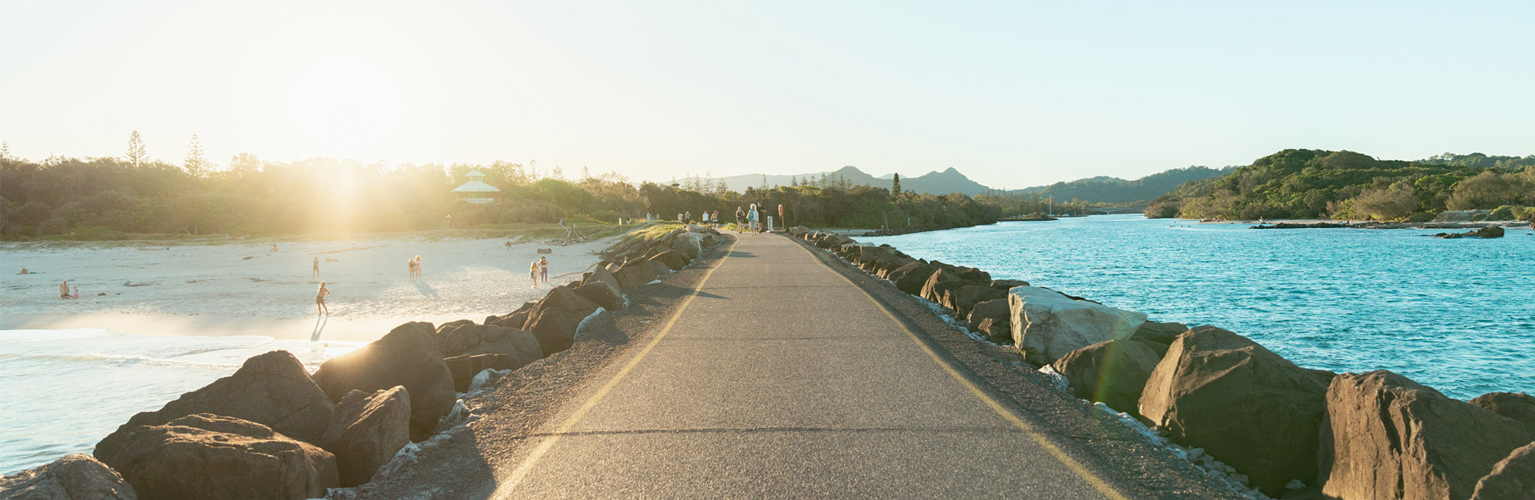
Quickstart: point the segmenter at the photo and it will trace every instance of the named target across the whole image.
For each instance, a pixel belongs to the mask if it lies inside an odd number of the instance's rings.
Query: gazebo
[[[494,202],[495,193],[499,193],[500,190],[482,181],[486,175],[478,171],[472,171],[465,175],[469,180],[460,186],[450,191],[461,197],[462,200],[468,203],[490,203]]]

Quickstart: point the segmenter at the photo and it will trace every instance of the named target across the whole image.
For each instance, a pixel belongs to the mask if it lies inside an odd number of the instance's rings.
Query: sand
[[[317,242],[277,241],[279,252],[271,252],[272,240],[219,244],[174,244],[170,246],[38,249],[14,244],[0,250],[0,329],[104,328],[123,333],[199,335],[262,335],[278,338],[312,338],[317,331],[325,340],[372,340],[404,321],[439,322],[507,313],[526,301],[537,300],[552,287],[576,279],[599,259],[592,253],[613,243],[612,239],[562,247],[529,242],[506,247],[504,239],[466,239],[416,241],[407,238]],[[527,266],[539,257],[536,248],[550,248],[550,283],[532,288]],[[314,298],[321,279],[333,293],[325,300],[331,311],[329,318],[318,317]],[[79,300],[60,300],[57,285],[64,280],[80,287]],[[407,274],[407,261],[418,254],[423,258],[423,277],[411,280]],[[320,258],[320,276],[311,276],[314,258]],[[23,267],[38,274],[15,275]]]

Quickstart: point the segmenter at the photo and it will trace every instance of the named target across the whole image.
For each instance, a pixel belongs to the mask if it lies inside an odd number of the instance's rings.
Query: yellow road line
[[[567,433],[637,365],[671,330],[691,303],[699,294],[711,276],[725,261],[733,251],[734,241],[723,257],[708,270],[690,294],[681,304],[671,318],[647,345],[566,419],[558,428],[546,437],[497,489],[493,494],[492,498],[503,498],[509,495],[527,475],[542,457],[548,452],[561,436]]]
[[[853,281],[827,264],[819,253],[796,243],[799,247],[812,255],[817,262],[861,292],[894,323],[902,329],[914,343],[945,371],[995,412],[1021,430],[1040,446],[1097,490],[1108,498],[1115,500],[1125,500],[1126,498],[1076,460],[1067,455],[1026,422],[984,392],[943,359],[871,294]]]

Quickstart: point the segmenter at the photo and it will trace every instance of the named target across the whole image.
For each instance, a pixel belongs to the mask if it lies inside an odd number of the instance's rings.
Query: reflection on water
[[[1352,372],[1387,368],[1463,400],[1491,391],[1535,391],[1535,242],[1531,229],[1510,229],[1505,238],[1445,240],[1423,236],[1443,230],[1369,230],[1361,229],[1249,230],[1246,225],[1208,224],[1120,215],[1067,219],[1051,222],[1013,222],[981,227],[858,240],[892,245],[913,256],[986,269],[996,278],[1022,279],[1118,307],[1145,312],[1155,320],[1217,325],[1247,336],[1302,366]]]
[[[0,476],[52,461],[68,453],[90,453],[96,443],[139,411],[153,411],[183,394],[234,372],[249,357],[273,350],[288,350],[312,370],[325,360],[356,348],[361,342],[306,342],[302,340],[277,340],[261,336],[227,336],[215,337],[120,334],[101,329],[67,330],[0,330],[0,382],[5,389],[0,412]]]

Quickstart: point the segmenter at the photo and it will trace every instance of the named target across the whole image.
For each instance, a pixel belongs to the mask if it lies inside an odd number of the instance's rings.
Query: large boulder
[[[613,273],[619,283],[621,288],[627,289],[645,285],[655,280],[657,275],[651,266],[648,260],[632,260],[625,264]]]
[[[292,438],[314,443],[322,436],[334,407],[333,403],[309,375],[303,364],[289,352],[278,350],[251,357],[233,374],[194,391],[186,393],[155,411],[138,413],[96,445],[94,452],[96,458],[109,463],[131,433],[145,426],[162,425],[178,418],[197,413],[211,413],[243,419],[265,425]]]
[[[166,424],[140,428],[129,436],[119,454],[106,463],[121,474],[139,496],[147,498],[290,499],[298,500],[325,496],[327,488],[339,486],[336,458],[320,447],[292,439],[260,424],[231,417],[200,413],[178,418]]]
[[[650,262],[658,262],[666,266],[666,268],[672,271],[680,270],[689,263],[689,259],[681,253],[675,250],[667,250],[649,258]]]
[[[698,259],[703,249],[702,234],[690,231],[679,235],[670,244],[670,248],[676,251],[687,260],[693,260]]]
[[[138,498],[131,486],[115,471],[89,455],[76,453],[66,456],[48,464],[29,469],[10,476],[0,477],[0,499],[133,500]]]
[[[532,333],[520,329],[504,327],[488,326],[484,328],[485,340],[472,348],[460,354],[463,355],[502,354],[507,356],[512,365],[511,369],[516,369],[541,359],[544,355],[538,340]]]
[[[1002,280],[995,280],[991,281],[990,286],[1001,291],[1006,292],[1017,286],[1029,286],[1028,282],[1021,280],[1012,280],[1004,279]]]
[[[437,328],[435,340],[439,350],[446,357],[457,356],[479,344],[483,339],[484,326],[476,325],[472,322],[467,320],[459,320],[442,325]]]
[[[1047,364],[1074,350],[1104,341],[1128,338],[1147,319],[1145,314],[1110,307],[1090,301],[1076,300],[1064,294],[1048,289],[1029,286],[1017,286],[1008,291],[1010,310],[1010,326],[1014,342],[1027,361],[1037,365]]]
[[[1473,493],[1472,500],[1535,500],[1535,442],[1516,449],[1507,457],[1495,465],[1490,473],[1479,480]]]
[[[953,290],[945,295],[941,305],[957,312],[961,318],[966,318],[976,305],[981,302],[1006,298],[1006,293],[995,289],[987,285],[966,285]]]
[[[920,297],[946,307],[945,302],[949,293],[962,287],[975,284],[967,280],[960,279],[952,272],[940,269],[932,273],[922,287]]]
[[[598,305],[576,293],[572,286],[561,286],[553,289],[535,306],[534,312],[552,308],[558,308],[577,316],[584,318],[597,310]]]
[[[1003,343],[1011,342],[1010,313],[1009,301],[1005,298],[1000,298],[977,303],[972,309],[967,319],[971,329],[984,335],[990,342]]]
[[[467,392],[471,382],[475,375],[486,369],[511,370],[520,367],[505,353],[485,353],[483,354],[464,355],[449,357],[443,360],[453,377],[454,388],[458,392]]]
[[[905,293],[918,296],[922,295],[922,290],[928,279],[938,268],[924,262],[916,261],[907,264],[890,272],[886,277],[894,282],[897,288]]]
[[[1164,323],[1160,322],[1146,321],[1131,335],[1130,340],[1142,342],[1156,351],[1159,357],[1164,356],[1173,341],[1182,333],[1189,330],[1186,324],[1170,322]]]
[[[577,287],[574,291],[577,295],[609,311],[618,311],[623,308],[625,301],[618,288],[602,282],[594,282]]]
[[[1272,497],[1280,497],[1289,481],[1298,480],[1309,484],[1317,476],[1318,432],[1325,413],[1326,377],[1297,366],[1249,339],[1220,328],[1201,326],[1179,335],[1150,374],[1139,400],[1139,412],[1154,425],[1167,430],[1170,438],[1181,445],[1200,448],[1250,477],[1250,484]]]
[[[338,465],[340,486],[345,487],[355,486],[368,482],[377,470],[392,459],[398,451],[410,442],[410,427],[411,407],[409,393],[402,385],[368,394],[362,391],[352,391],[338,404],[322,440],[321,447],[335,455]]]
[[[986,272],[977,268],[963,267],[957,267],[954,271],[956,276],[961,279],[978,283],[989,286],[992,281],[992,277]]]
[[[1535,397],[1522,393],[1496,392],[1482,395],[1471,400],[1470,403],[1490,410],[1500,415],[1518,421],[1530,434],[1535,435]]]
[[[526,328],[537,340],[541,348],[542,355],[545,357],[570,348],[579,325],[584,316],[578,316],[562,308],[550,308],[539,311],[529,319]]]
[[[614,275],[606,268],[599,266],[585,277],[581,283],[583,286],[595,283],[603,283],[612,287],[616,294],[622,288],[620,283]]]
[[[1079,398],[1103,403],[1113,409],[1133,415],[1139,415],[1138,406],[1142,391],[1149,377],[1161,359],[1160,355],[1145,343],[1131,340],[1110,340],[1072,351],[1050,365],[1066,378],[1074,395]]]
[[[450,411],[457,400],[451,375],[434,341],[432,324],[423,322],[414,322],[400,325],[378,340],[344,355],[326,361],[315,373],[314,378],[326,395],[337,403],[354,389],[369,393],[402,385],[409,391],[412,408],[412,439],[418,441],[426,439],[434,430],[439,419]]]
[[[660,260],[651,259],[646,261],[649,264],[652,274],[659,277],[673,272],[675,269],[668,264]]]
[[[1342,374],[1334,378],[1327,392],[1326,420],[1321,430],[1320,479],[1324,496],[1349,499],[1411,498],[1416,499],[1464,499],[1472,496],[1477,481],[1518,447],[1535,439],[1517,422],[1475,405],[1447,397],[1435,390],[1386,370],[1359,374]]]
[[[789,234],[794,237],[801,238],[808,234],[810,232],[809,229],[803,226],[796,226],[789,228]]]

